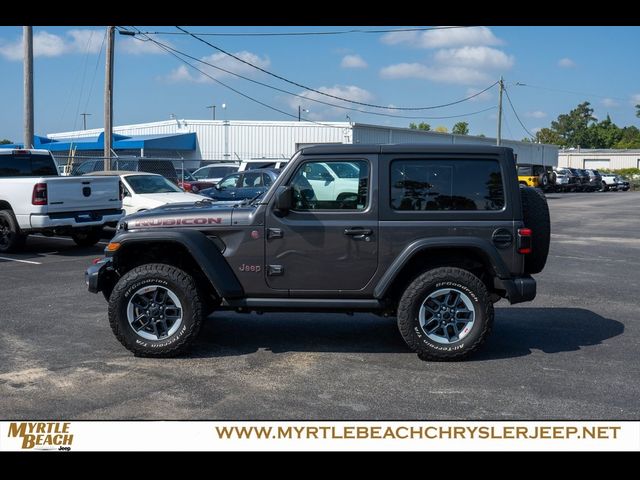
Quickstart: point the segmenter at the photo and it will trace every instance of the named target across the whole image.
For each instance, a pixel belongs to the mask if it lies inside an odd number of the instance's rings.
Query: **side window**
[[[257,172],[244,173],[242,178],[241,187],[258,187],[262,186],[262,177],[261,173]]]
[[[268,187],[273,183],[271,177],[270,178],[269,174],[263,173],[263,183],[265,187]]]
[[[415,160],[396,160],[391,163],[390,205],[394,210],[407,211],[475,210],[500,210],[505,206],[502,178],[499,162],[492,160]]]
[[[221,181],[218,185],[219,188],[235,188],[237,185],[238,180],[240,176],[240,174],[234,174]]]
[[[339,161],[305,162],[298,169],[289,183],[294,193],[294,210],[364,210],[367,205],[367,201],[369,182],[369,166],[367,161],[358,160],[356,161]],[[343,178],[331,174],[329,170],[336,171],[331,167],[340,168],[340,164],[352,166],[358,174]]]

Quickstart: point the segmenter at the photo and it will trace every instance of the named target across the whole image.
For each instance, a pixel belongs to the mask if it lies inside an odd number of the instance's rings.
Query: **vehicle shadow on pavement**
[[[411,353],[399,333],[394,319],[365,314],[357,314],[352,317],[342,314],[318,314],[273,313],[262,315],[219,312],[213,314],[204,324],[198,340],[187,356],[194,357],[210,357],[243,355],[265,349],[275,353],[293,352]]]
[[[536,349],[548,354],[576,351],[586,347],[601,344],[606,340],[621,335],[624,331],[624,325],[619,321],[603,317],[589,310],[580,308],[497,308],[496,313],[496,320],[493,331],[483,348],[469,360],[476,361],[519,357],[531,354]]]
[[[395,353],[411,353],[399,333],[394,319],[361,314],[350,317],[340,314],[289,314],[244,315],[218,311],[205,322],[200,337],[187,356],[193,358],[200,358],[245,355],[264,349],[274,353],[295,352]],[[471,357],[469,361],[482,361],[526,356],[537,350],[547,353],[571,352],[600,343],[623,333],[625,327],[621,322],[603,317],[589,310],[577,308],[496,308],[496,321],[493,332],[482,349]]]

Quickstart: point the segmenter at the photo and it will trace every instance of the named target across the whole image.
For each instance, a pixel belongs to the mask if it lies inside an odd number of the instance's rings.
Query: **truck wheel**
[[[202,321],[202,303],[195,283],[192,277],[183,271],[172,266],[164,264],[147,264],[132,269],[121,278],[112,291],[109,301],[109,321],[114,334],[123,345],[137,356],[148,357],[174,357],[184,352],[198,335]]]
[[[0,210],[0,253],[5,253],[16,252],[23,248],[26,241],[26,235],[22,234],[15,218],[12,212],[8,210]]]
[[[99,242],[101,238],[101,231],[96,229],[89,230],[84,230],[72,233],[71,237],[78,246],[83,247],[88,247],[93,246]]]
[[[533,274],[541,272],[545,266],[548,254],[550,241],[550,218],[549,211],[546,199],[542,192],[533,188],[520,188],[522,204],[524,225],[533,231],[532,239],[532,252],[525,256],[525,264],[524,269],[526,273]]]
[[[398,306],[397,321],[400,332],[408,346],[424,360],[445,361],[461,360],[478,349],[491,331],[494,317],[493,305],[488,292],[483,282],[473,274],[463,269],[451,267],[442,267],[425,272],[414,280],[404,292]]]

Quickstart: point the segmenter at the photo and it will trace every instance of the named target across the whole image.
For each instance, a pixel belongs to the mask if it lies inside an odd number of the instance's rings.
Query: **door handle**
[[[343,231],[345,235],[354,236],[360,236],[362,237],[370,235],[374,234],[372,229],[364,228],[347,228]]]

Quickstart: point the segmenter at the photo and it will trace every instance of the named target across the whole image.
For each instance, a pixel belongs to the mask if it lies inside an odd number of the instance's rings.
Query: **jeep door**
[[[305,157],[298,166],[288,174],[283,184],[291,187],[293,191],[293,208],[285,214],[276,211],[272,203],[267,210],[266,227],[266,244],[267,284],[271,289],[288,290],[292,296],[321,296],[328,293],[342,292],[346,296],[356,295],[366,287],[376,273],[378,262],[378,209],[375,200],[377,193],[377,169],[372,168],[372,155],[360,155],[356,157],[336,156]],[[350,190],[342,184],[340,189],[336,189],[337,172],[345,170],[346,164],[354,173],[348,184],[352,185]]]

